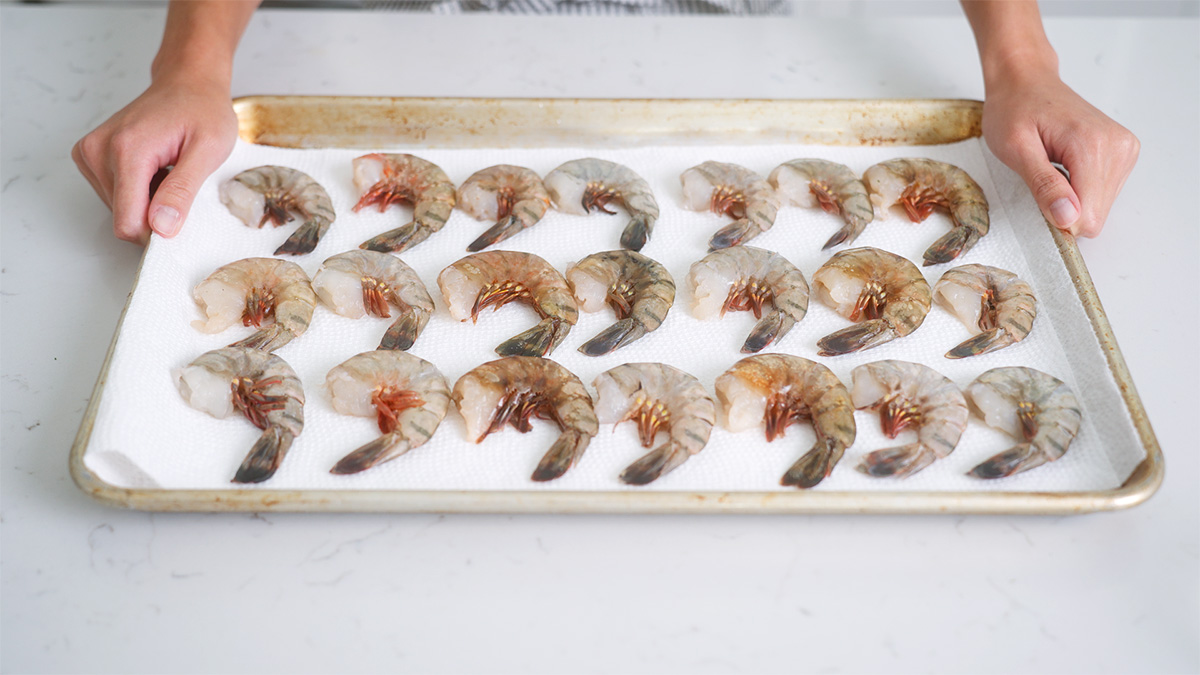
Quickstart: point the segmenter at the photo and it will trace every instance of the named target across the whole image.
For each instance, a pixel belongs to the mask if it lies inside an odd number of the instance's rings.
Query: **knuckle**
[[[1030,189],[1039,200],[1050,197],[1057,193],[1063,180],[1060,174],[1052,168],[1036,172],[1030,179],[1029,182]]]
[[[175,180],[164,180],[155,193],[155,201],[160,202],[168,203],[177,208],[181,206],[185,207],[191,203],[193,197],[193,193],[189,185],[185,181],[177,179]]]
[[[110,144],[112,150],[114,154],[120,157],[127,157],[135,153],[140,145],[136,132],[129,129],[123,129],[115,132],[111,137]]]

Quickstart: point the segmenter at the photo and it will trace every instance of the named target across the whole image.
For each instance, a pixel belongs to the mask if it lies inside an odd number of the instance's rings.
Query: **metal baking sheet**
[[[578,147],[617,148],[653,145],[816,143],[831,145],[907,145],[951,143],[978,136],[981,105],[973,101],[669,101],[416,99],[299,97],[256,97],[235,101],[243,140],[273,146],[372,148],[396,146],[435,148],[512,147]],[[1146,456],[1118,489],[1089,492],[874,492],[842,491],[779,492],[340,490],[282,490],[266,488],[205,490],[130,489],[108,484],[89,471],[83,460],[117,340],[113,342],[71,454],[71,472],[80,487],[102,501],[135,508],[159,510],[255,510],[629,512],[745,511],[754,512],[984,512],[1065,513],[1120,508],[1139,503],[1152,495],[1162,478],[1161,454],[1072,238],[1049,228],[1105,356],[1107,366],[1118,386]]]

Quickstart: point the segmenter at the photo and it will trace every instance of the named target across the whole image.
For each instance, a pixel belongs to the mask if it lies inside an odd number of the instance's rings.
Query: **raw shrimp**
[[[945,357],[954,359],[982,354],[1006,347],[1022,340],[1030,333],[1037,311],[1037,302],[1031,287],[1012,273],[998,268],[977,264],[969,264],[947,270],[933,288],[934,300],[954,315],[969,329],[983,331],[948,352]]]
[[[663,265],[637,252],[625,250],[617,250],[590,255],[569,268],[566,276],[580,309],[586,312],[598,312],[608,303],[616,314],[618,321],[581,346],[578,351],[590,356],[607,354],[636,340],[659,327],[673,304],[676,288],[673,278]]]
[[[785,200],[792,205],[810,208],[819,207],[827,213],[842,216],[846,226],[830,237],[821,250],[841,244],[851,244],[874,218],[873,208],[865,185],[853,171],[844,165],[820,159],[795,159],[782,164],[770,174],[768,181],[776,190],[781,200]]]
[[[342,458],[330,471],[335,474],[353,474],[396,458],[428,441],[448,411],[451,391],[444,377],[431,363],[405,352],[377,350],[356,355],[329,371],[326,380],[334,410],[342,414],[376,418],[382,436],[366,444]]]
[[[352,209],[356,212],[366,206],[377,203],[381,212],[394,203],[411,204],[413,208],[413,221],[399,228],[385,232],[361,244],[360,248],[383,252],[398,252],[411,248],[442,228],[449,218],[456,201],[454,185],[441,168],[421,158],[407,154],[390,154],[372,153],[353,160],[354,182],[362,197]]]
[[[694,211],[708,211],[733,217],[736,221],[718,230],[709,241],[709,252],[744,243],[773,227],[780,203],[779,198],[769,183],[756,173],[739,165],[708,161],[684,171],[681,175],[684,207]]]
[[[535,327],[504,342],[495,349],[501,356],[544,356],[550,354],[566,336],[579,317],[577,305],[563,276],[545,260],[533,254],[509,251],[486,251],[467,256],[445,268],[438,277],[438,284],[452,316],[458,321],[477,320],[478,312],[489,306],[497,309],[512,301],[522,301],[532,306],[542,319]]]
[[[531,477],[535,481],[547,481],[560,477],[579,460],[590,441],[598,432],[598,424],[592,401],[583,384],[575,375],[554,361],[538,357],[513,356],[486,363],[466,373],[454,385],[452,396],[455,405],[465,421],[468,438],[477,443],[509,423],[521,433],[531,430],[530,419],[535,416],[556,422],[562,433],[542,459]]]
[[[767,354],[744,358],[716,379],[715,387],[725,428],[736,433],[764,424],[768,443],[783,434],[793,420],[811,419],[817,438],[815,445],[787,470],[781,480],[782,485],[809,488],[818,484],[830,474],[847,449],[855,442],[856,428],[850,396],[842,382],[824,365],[798,357],[780,354]]]
[[[466,248],[471,252],[477,252],[538,223],[550,206],[550,196],[540,177],[530,169],[509,165],[498,165],[478,171],[471,176],[458,188],[457,205],[475,219],[495,221],[493,225]]]
[[[217,418],[225,418],[237,412],[241,413],[263,432],[244,460],[233,478],[234,483],[258,483],[269,479],[277,470],[294,440],[303,430],[305,395],[300,381],[291,367],[282,358],[261,350],[238,347],[229,347],[206,352],[185,367],[173,373],[181,395],[190,406]]]
[[[268,258],[247,258],[220,267],[194,288],[193,297],[207,319],[192,321],[193,327],[205,333],[218,333],[239,322],[259,329],[266,318],[273,317],[273,323],[240,341],[233,343],[230,347],[246,347],[274,351],[305,332],[311,321],[317,299],[307,275],[299,266],[292,262]]]
[[[1026,367],[1005,367],[986,371],[967,387],[967,394],[974,408],[989,426],[999,429],[1021,441],[1018,445],[994,456],[969,471],[967,475],[988,479],[1005,477],[1034,468],[1063,456],[1080,429],[1082,416],[1078,401],[1065,383],[1045,373]]]
[[[378,349],[393,350],[405,350],[411,347],[427,323],[434,309],[434,303],[424,284],[414,270],[393,255],[373,251],[353,250],[328,258],[314,276],[312,284],[316,293],[327,306],[340,315],[356,319],[368,314],[383,318],[390,318],[389,302],[400,310],[399,316],[384,335]]]
[[[599,422],[617,424],[631,420],[637,424],[641,442],[644,448],[651,448],[659,431],[667,431],[669,440],[624,469],[620,477],[623,482],[635,485],[647,484],[668,473],[702,450],[708,441],[715,419],[714,403],[699,380],[683,371],[662,363],[634,363],[617,366],[599,375],[592,384],[598,394],[595,409]]]
[[[594,158],[567,161],[546,175],[544,183],[557,208],[567,214],[586,215],[595,208],[611,215],[616,213],[605,208],[608,203],[615,203],[623,207],[632,218],[620,237],[620,245],[626,249],[640,251],[651,235],[655,222],[659,216],[659,208],[648,183],[640,176],[627,167],[610,161]]]
[[[989,232],[989,213],[987,200],[978,184],[963,170],[950,164],[928,159],[904,158],[886,161],[870,167],[863,176],[879,219],[886,218],[889,208],[896,203],[902,204],[911,222],[923,222],[937,206],[947,210],[953,224],[953,229],[934,243],[924,254],[924,266],[948,262],[968,250]]]
[[[931,294],[929,285],[917,267],[904,258],[879,249],[864,247],[837,252],[813,274],[814,292],[819,300],[847,319],[862,323],[835,332],[818,341],[819,354],[823,356],[837,355],[875,347],[913,332],[922,324],[931,307]]]
[[[299,215],[305,222],[273,253],[298,255],[311,252],[336,218],[331,199],[325,189],[307,174],[283,166],[260,166],[240,173],[222,184],[219,189],[220,200],[231,212],[248,226],[261,228],[269,220],[277,227],[294,219],[293,213]]]
[[[776,252],[740,245],[712,252],[691,266],[687,280],[693,296],[692,315],[701,320],[723,315],[728,311],[752,311],[759,320],[740,349],[744,353],[754,353],[781,339],[806,315],[809,301],[809,286],[801,271]],[[763,317],[762,309],[769,302],[773,310]]]
[[[910,426],[917,427],[917,442],[902,446],[874,451],[865,456],[857,468],[862,472],[875,477],[892,476],[903,477],[921,470],[937,459],[947,456],[953,451],[967,424],[969,413],[964,396],[954,383],[927,366],[898,360],[884,360],[861,365],[852,371],[852,397],[855,408],[877,410],[880,415],[883,432],[891,439]]]

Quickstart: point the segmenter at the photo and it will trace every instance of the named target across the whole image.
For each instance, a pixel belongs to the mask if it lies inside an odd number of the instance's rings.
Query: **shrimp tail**
[[[821,250],[827,250],[843,243],[848,244],[853,242],[862,232],[865,228],[866,222],[857,221],[847,222],[844,227],[832,235],[823,246]]]
[[[945,358],[956,359],[979,355],[1006,347],[1014,343],[1009,333],[1001,328],[995,328],[981,333],[963,342],[945,354]]]
[[[333,474],[342,475],[357,473],[405,454],[412,448],[408,440],[398,433],[391,433],[383,435],[355,450],[344,457],[329,471]]]
[[[650,483],[673,470],[682,464],[690,457],[690,453],[680,444],[673,442],[668,442],[656,448],[639,459],[626,468],[620,475],[620,479],[624,482],[631,485],[645,485]]]
[[[331,224],[326,218],[314,217],[303,224],[281,245],[275,250],[274,255],[281,255],[285,254],[298,255],[310,253],[316,246]]]
[[[231,482],[245,484],[262,482],[272,477],[279,467],[294,439],[294,435],[280,427],[268,427],[264,431],[242,463]]]
[[[1040,466],[1052,458],[1030,443],[1022,443],[992,457],[973,468],[966,475],[982,479],[993,479],[1006,477]]]
[[[542,482],[552,480],[560,477],[579,460],[592,437],[577,430],[568,430],[563,432],[541,460],[532,476],[532,480]]]
[[[401,252],[418,244],[426,239],[433,231],[414,221],[401,227],[385,232],[362,243],[359,248],[380,252]]]
[[[795,324],[795,320],[779,311],[773,311],[758,322],[745,341],[741,349],[741,353],[756,353],[785,336]]]
[[[239,347],[255,349],[271,352],[291,341],[295,336],[292,332],[277,324],[273,324],[256,332],[244,339],[228,345],[230,347]]]
[[[822,438],[816,444],[796,462],[791,466],[781,479],[781,486],[793,486],[807,489],[815,486],[828,476],[844,454],[845,446],[834,438]]]
[[[496,353],[502,356],[544,356],[552,351],[567,335],[571,326],[557,317],[547,317],[532,328],[503,342],[495,349]]]
[[[949,262],[968,250],[981,238],[978,231],[970,227],[962,226],[955,226],[952,230],[932,244],[923,255],[924,261],[923,266],[927,266]]]
[[[655,219],[647,214],[641,213],[634,215],[622,233],[619,241],[622,248],[634,251],[641,251],[651,235],[655,221]]]
[[[832,333],[818,341],[819,355],[824,356],[831,356],[849,353],[881,345],[898,337],[895,330],[884,320],[876,319],[863,322]]]
[[[902,446],[874,451],[865,456],[856,468],[862,473],[875,477],[905,477],[921,470],[937,459],[937,454],[929,447],[919,442]]]
[[[747,218],[742,218],[718,230],[710,239],[708,252],[711,252],[741,244],[753,238],[762,232],[761,228],[754,222]]]
[[[607,354],[632,342],[642,337],[648,332],[643,324],[634,321],[633,317],[628,317],[613,324],[582,345],[578,350],[582,353],[589,356],[599,356]]]
[[[407,350],[412,347],[423,326],[417,311],[409,310],[401,313],[400,317],[391,325],[385,333],[378,348],[382,350]]]
[[[518,233],[527,228],[526,224],[514,215],[510,215],[501,219],[466,247],[468,252],[477,252],[483,249]]]

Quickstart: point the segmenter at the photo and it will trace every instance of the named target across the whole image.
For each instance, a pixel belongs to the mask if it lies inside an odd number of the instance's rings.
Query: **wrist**
[[[202,48],[192,49],[185,46],[176,46],[169,48],[164,44],[151,64],[151,80],[154,85],[182,84],[191,87],[215,88],[228,92],[231,86],[232,74],[232,57],[214,53],[210,50]]]
[[[1058,60],[1057,55],[1047,42],[1040,44],[1032,44],[1009,47],[995,52],[982,55],[981,62],[985,87],[985,91],[1052,78],[1058,79]]]

